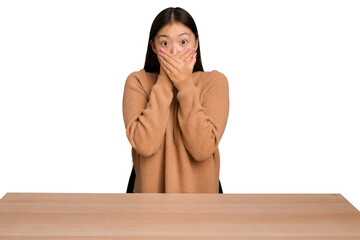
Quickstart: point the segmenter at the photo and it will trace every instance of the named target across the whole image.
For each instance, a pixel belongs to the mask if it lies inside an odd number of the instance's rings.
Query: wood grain
[[[45,239],[58,240],[106,239],[110,240],[121,239],[255,239],[263,240],[284,239],[360,239],[360,212],[340,194],[178,194],[174,193],[158,194],[147,193],[137,194],[97,193],[7,193],[0,201],[0,239],[36,239],[40,240]]]

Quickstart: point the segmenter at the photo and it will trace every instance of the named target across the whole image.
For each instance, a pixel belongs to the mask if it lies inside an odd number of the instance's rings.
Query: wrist
[[[174,82],[174,86],[179,90],[177,91],[182,91],[184,89],[194,86],[193,80],[192,77],[188,77],[186,78],[176,82],[175,84]]]
[[[159,84],[165,86],[165,88],[170,89],[172,89],[174,87],[172,82],[167,75],[163,75],[159,74],[157,78],[157,80],[156,84]]]

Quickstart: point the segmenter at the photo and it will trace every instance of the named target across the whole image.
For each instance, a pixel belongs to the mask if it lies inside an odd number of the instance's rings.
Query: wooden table
[[[104,239],[108,240],[123,239],[137,240],[158,239],[222,239],[280,240],[287,239],[307,240],[312,239],[332,240],[337,239],[360,239],[360,213],[340,194],[217,194],[161,193],[157,194],[149,193],[134,194],[116,193],[7,193],[0,201],[0,239],[13,240],[45,240],[85,240]]]

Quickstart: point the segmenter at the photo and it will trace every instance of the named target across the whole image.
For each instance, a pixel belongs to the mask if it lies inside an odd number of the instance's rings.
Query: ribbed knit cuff
[[[195,86],[193,82],[193,78],[191,77],[188,78],[179,82],[175,83],[174,84],[178,91],[179,92],[184,90],[188,88],[194,87]]]

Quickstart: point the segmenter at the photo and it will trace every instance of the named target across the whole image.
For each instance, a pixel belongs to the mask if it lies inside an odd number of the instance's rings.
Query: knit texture
[[[225,129],[229,112],[229,92],[228,81],[225,75],[215,70],[208,72],[195,71],[190,78],[174,84],[167,77],[161,76],[157,73],[150,73],[143,69],[133,72],[127,77],[124,88],[123,101],[123,115],[126,131],[126,135],[131,145],[132,159],[136,175],[134,193],[219,193],[220,156],[218,146]]]

